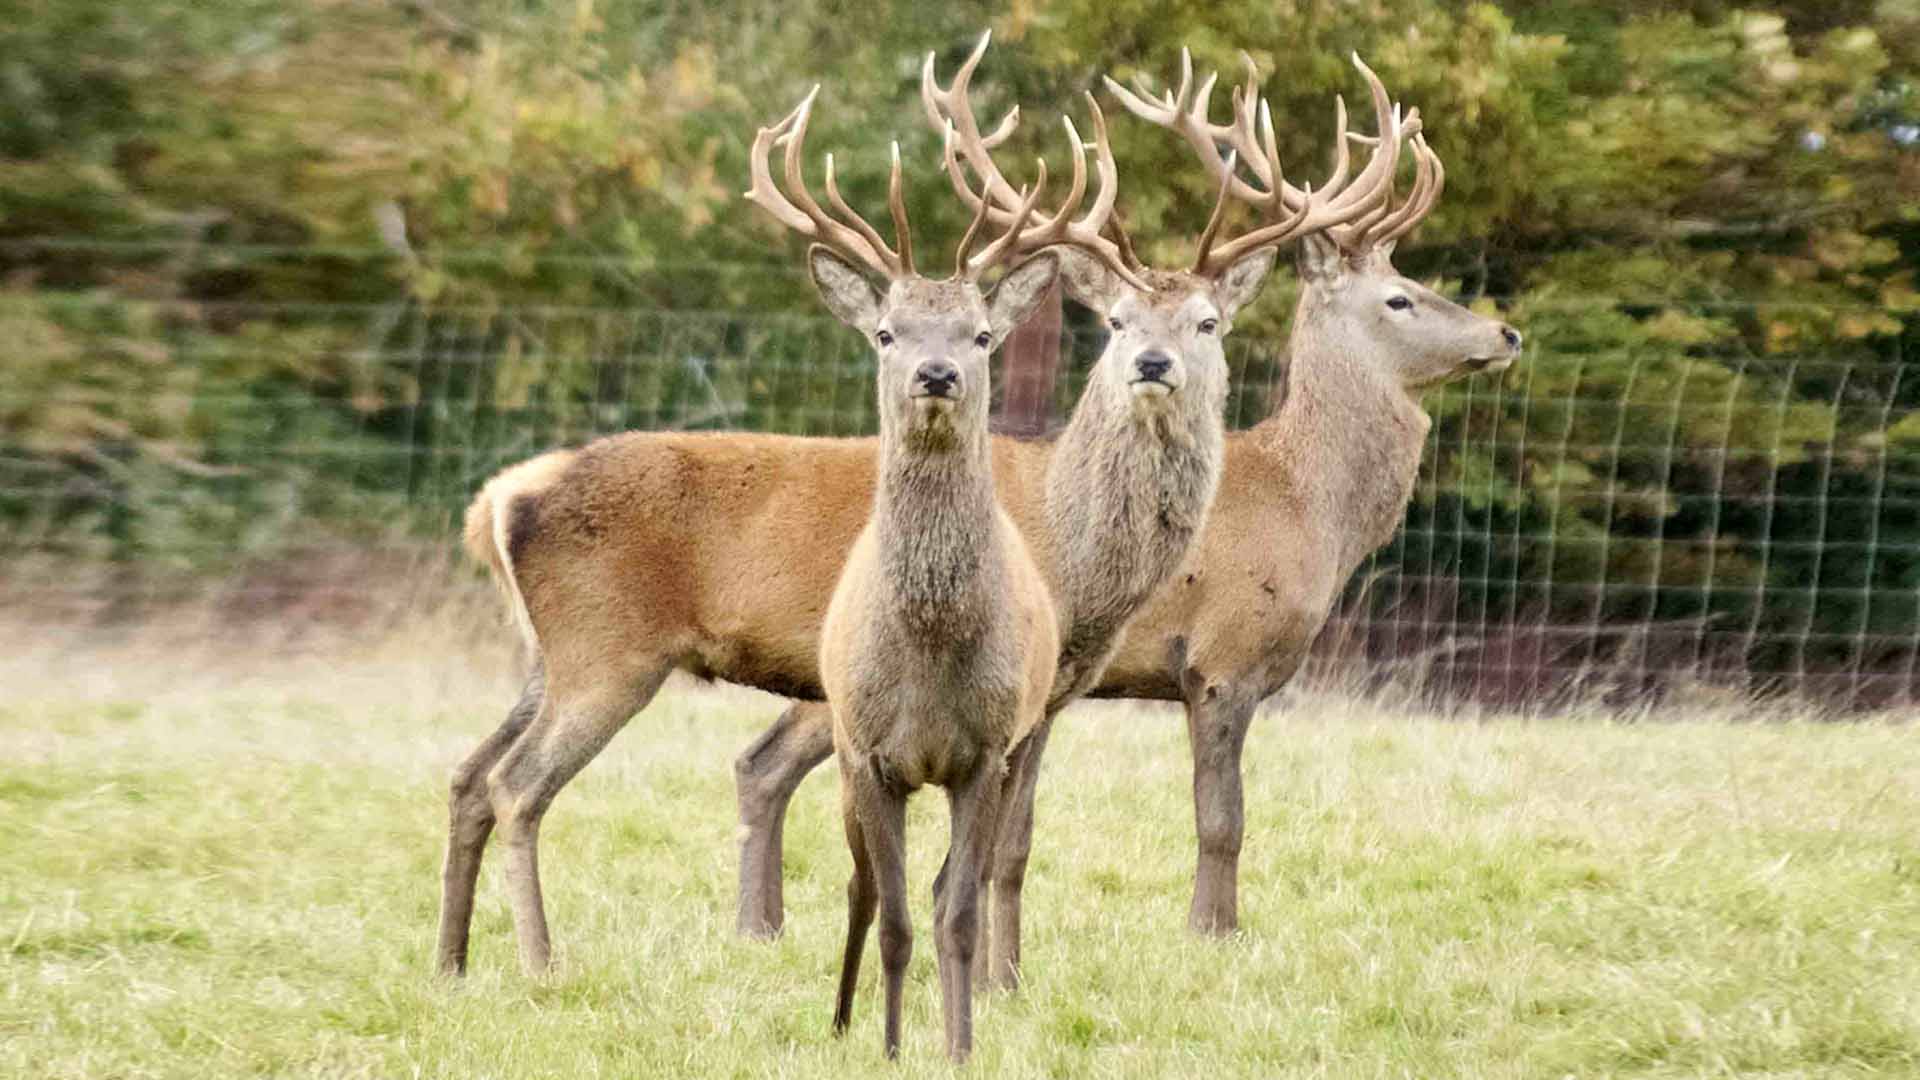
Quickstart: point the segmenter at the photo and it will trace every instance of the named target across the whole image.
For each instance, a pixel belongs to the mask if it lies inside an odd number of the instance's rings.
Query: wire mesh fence
[[[0,606],[65,618],[126,619],[212,592],[254,617],[306,616],[397,585],[389,569],[452,550],[455,521],[473,491],[492,471],[545,449],[629,429],[767,430],[819,436],[857,436],[873,430],[872,367],[864,345],[824,315],[520,305],[442,306],[410,300],[328,304],[149,300],[90,294],[29,293],[0,297],[15,355],[0,395]],[[1837,358],[1773,351],[1589,349],[1547,313],[1524,362],[1500,379],[1479,378],[1431,390],[1423,401],[1435,420],[1404,529],[1360,569],[1320,645],[1317,676],[1411,682],[1435,698],[1529,708],[1601,696],[1640,703],[1695,687],[1803,695],[1843,709],[1910,705],[1920,693],[1920,377],[1902,355]],[[1284,395],[1285,342],[1242,333],[1230,341],[1232,428],[1255,426]],[[1056,423],[1069,411],[1105,335],[1072,308],[1060,330],[1059,377],[1040,387]],[[459,575],[420,583],[418,593],[478,584]],[[1575,316],[1620,306],[1591,297],[1563,306]],[[1765,320],[1748,305],[1697,317]]]

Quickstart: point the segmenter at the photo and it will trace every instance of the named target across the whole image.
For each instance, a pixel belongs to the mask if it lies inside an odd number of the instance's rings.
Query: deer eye
[[[981,332],[974,340],[975,346],[981,349],[986,349],[990,347],[992,343],[992,339],[990,334],[986,332]]]
[[[889,332],[885,330],[879,330],[876,335],[876,340],[881,347],[890,347],[894,341],[893,335]]]
[[[1400,311],[1410,310],[1413,306],[1413,302],[1406,296],[1397,295],[1389,298],[1386,302],[1388,307],[1393,310]]]
[[[1198,327],[1200,334],[1210,335],[1216,332],[1218,325],[1218,320],[1213,318],[1209,318],[1201,321]]]
[[[1122,328],[1122,324],[1120,320],[1110,317],[1108,321],[1111,329],[1115,331],[1120,331]]]

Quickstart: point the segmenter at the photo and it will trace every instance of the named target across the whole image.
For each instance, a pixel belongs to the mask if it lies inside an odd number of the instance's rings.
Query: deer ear
[[[1060,258],[1060,281],[1067,295],[1083,306],[1104,315],[1118,299],[1122,289],[1127,287],[1120,277],[1100,258],[1072,246],[1059,246],[1050,250]]]
[[[883,295],[865,275],[850,262],[826,246],[817,244],[808,251],[809,271],[818,293],[834,315],[844,323],[866,335],[873,333],[879,321],[884,301]]]
[[[1298,276],[1304,281],[1326,282],[1338,277],[1344,270],[1344,256],[1338,244],[1321,232],[1309,232],[1300,237],[1296,259]]]
[[[1047,250],[1034,255],[1012,269],[1000,280],[986,299],[991,330],[996,339],[1021,324],[1032,314],[1060,275],[1060,260],[1053,251]]]
[[[1252,251],[1228,267],[1220,276],[1215,286],[1215,292],[1225,319],[1230,321],[1241,308],[1256,298],[1276,261],[1277,249],[1268,245]]]

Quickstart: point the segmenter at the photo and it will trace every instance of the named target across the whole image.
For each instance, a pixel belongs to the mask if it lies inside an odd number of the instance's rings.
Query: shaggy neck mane
[[[998,602],[1003,574],[993,534],[996,513],[991,458],[984,433],[929,439],[920,434],[896,430],[883,432],[874,517],[885,583],[908,630],[942,644],[971,635]]]
[[[1389,540],[1398,527],[1412,493],[1430,421],[1416,400],[1379,370],[1374,360],[1343,344],[1330,325],[1329,306],[1316,285],[1304,290],[1295,311],[1288,361],[1288,391],[1278,408],[1254,428],[1257,446],[1283,463],[1314,520],[1339,522],[1342,579],[1365,556]]]
[[[1218,482],[1223,439],[1218,403],[1179,394],[1175,412],[1146,418],[1134,413],[1131,395],[1102,381],[1091,384],[1052,452],[1047,468],[1046,495],[1051,580],[1063,632],[1056,700],[1097,669],[1127,620],[1159,585],[1176,570],[1202,526]]]

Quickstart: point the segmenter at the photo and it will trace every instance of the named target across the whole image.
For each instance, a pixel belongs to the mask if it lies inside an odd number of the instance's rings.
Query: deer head
[[[801,156],[817,85],[785,119],[758,131],[752,150],[752,187],[745,195],[781,222],[816,241],[808,254],[809,272],[820,295],[834,315],[868,339],[876,353],[883,431],[893,427],[934,444],[953,442],[957,432],[984,431],[988,403],[988,357],[1009,332],[1031,313],[1059,275],[1060,251],[1085,249],[1093,259],[1107,258],[1110,245],[1098,235],[1113,207],[1113,172],[1102,169],[1100,191],[1084,219],[1072,219],[1086,193],[1084,151],[1075,140],[1075,182],[1065,204],[1051,216],[1035,210],[1045,185],[1044,162],[1034,185],[1017,193],[1019,209],[998,237],[976,252],[973,247],[987,219],[980,211],[958,246],[953,276],[935,281],[916,272],[904,200],[899,145],[894,144],[888,198],[896,238],[893,248],[844,201],[836,188],[832,154],[825,158],[825,189],[834,214],[822,209],[805,186]],[[785,195],[773,183],[769,158],[774,144],[784,142]],[[979,281],[990,269],[1015,262],[992,289],[983,291]],[[1131,271],[1116,261],[1113,272],[1131,277]]]
[[[1308,195],[1300,206],[1284,208],[1271,199],[1261,205],[1270,212],[1265,224],[1225,241],[1219,235],[1229,200],[1225,185],[1191,267],[1174,270],[1150,269],[1137,258],[1116,219],[1109,217],[1104,234],[1061,254],[1061,280],[1071,296],[1105,318],[1113,334],[1090,377],[1094,388],[1130,396],[1137,414],[1150,417],[1171,413],[1217,417],[1225,401],[1228,373],[1222,342],[1239,310],[1257,295],[1275,260],[1275,247],[1305,232],[1355,220],[1384,200],[1384,167],[1372,166],[1349,186],[1343,169],[1319,195]],[[995,168],[989,152],[1017,130],[1020,110],[1013,108],[989,134],[983,134],[970,108],[969,82],[991,39],[987,34],[944,89],[936,84],[933,53],[927,55],[922,72],[922,99],[929,122],[950,133],[945,165],[957,196],[997,225],[1019,220],[1020,192]],[[1102,111],[1088,94],[1103,190],[1115,170]],[[1120,89],[1127,107],[1187,115],[1192,99],[1190,73],[1177,99],[1152,104]],[[1196,108],[1203,117],[1210,79]],[[974,192],[966,175],[969,168],[982,188]],[[1272,151],[1270,122],[1266,150]]]
[[[1179,90],[1155,100],[1107,81],[1134,114],[1181,134],[1219,181],[1224,194],[1274,214],[1304,219],[1288,233],[1300,240],[1298,268],[1304,286],[1296,313],[1295,340],[1324,334],[1326,343],[1370,365],[1410,392],[1483,370],[1502,371],[1519,354],[1521,337],[1511,326],[1476,314],[1397,273],[1389,261],[1396,241],[1417,226],[1432,209],[1444,185],[1444,167],[1425,141],[1417,109],[1402,117],[1375,74],[1355,55],[1351,59],[1366,79],[1380,123],[1379,135],[1369,138],[1346,132],[1344,100],[1336,100],[1338,139],[1332,176],[1319,194],[1293,186],[1282,173],[1274,145],[1269,104],[1259,96],[1254,62],[1243,53],[1248,78],[1233,94],[1233,120],[1215,125],[1208,117],[1208,102],[1216,77],[1210,75],[1194,94],[1190,56],[1183,51]],[[1393,206],[1392,186],[1402,139],[1410,146],[1416,167],[1415,185],[1404,203]],[[1330,198],[1326,192],[1342,183],[1349,167],[1349,140],[1374,147],[1366,169],[1348,189]],[[1334,213],[1334,206],[1359,214]],[[1243,164],[1252,179],[1238,175]]]
[[[1390,262],[1394,245],[1430,212],[1444,184],[1444,168],[1420,134],[1412,140],[1418,174],[1406,203],[1374,220],[1366,220],[1303,237],[1296,262],[1303,286],[1295,317],[1296,331],[1338,344],[1359,363],[1368,365],[1414,395],[1432,386],[1484,371],[1503,372],[1521,353],[1522,335],[1508,324],[1476,313],[1399,273]]]

